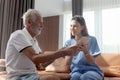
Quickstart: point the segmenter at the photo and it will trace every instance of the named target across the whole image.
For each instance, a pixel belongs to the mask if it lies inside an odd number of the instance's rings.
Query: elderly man
[[[51,60],[53,60],[60,57],[68,55],[75,55],[73,54],[79,51],[79,50],[77,45],[72,46],[60,49],[56,51],[51,54],[41,54],[43,53],[38,45],[38,43],[35,37],[39,35],[40,34],[42,29],[43,29],[43,19],[41,15],[38,11],[33,9],[29,9],[26,13],[24,13],[23,17],[23,21],[25,28],[21,29],[23,30],[18,30],[12,33],[9,40],[7,44],[6,53],[6,69],[8,74],[7,76],[7,80],[45,80],[45,77],[39,77],[38,73],[37,72],[36,65],[47,62]],[[50,80],[50,78],[48,79]],[[54,80],[53,78],[52,80]]]

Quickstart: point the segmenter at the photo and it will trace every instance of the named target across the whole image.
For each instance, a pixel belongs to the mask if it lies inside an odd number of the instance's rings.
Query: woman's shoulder
[[[75,40],[76,39],[72,38],[65,41],[66,42],[71,42]]]
[[[88,37],[93,39],[97,39],[95,38],[97,37],[89,35]]]
[[[73,38],[71,39],[67,39],[69,40],[65,41],[65,46],[69,46],[73,44],[74,42],[75,44],[75,39]]]
[[[91,40],[96,40],[96,37],[95,36],[91,36],[91,35],[87,37]]]

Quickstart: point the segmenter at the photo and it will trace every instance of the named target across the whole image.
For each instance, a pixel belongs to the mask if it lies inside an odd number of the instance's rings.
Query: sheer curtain
[[[83,15],[87,21],[88,22],[87,27],[88,25],[88,30],[90,30],[90,32],[89,33],[96,36],[100,46],[102,52],[105,53],[120,53],[120,39],[119,35],[120,33],[119,29],[120,21],[119,23],[120,19],[120,0],[84,0],[84,5],[83,9],[84,11]],[[89,14],[90,13],[92,14]]]
[[[94,36],[96,37],[102,53],[120,53],[120,35],[119,37],[120,32],[119,28],[120,24],[120,0],[83,0],[83,17],[85,18],[89,34]],[[72,18],[73,17],[69,15],[73,15],[72,14],[70,11],[68,14],[65,14],[65,17],[67,17],[69,16],[69,18],[65,19],[67,18],[63,19],[65,20],[64,27],[64,32],[65,32],[63,36],[65,37],[63,41],[67,40],[70,36],[69,34],[68,36],[69,30],[68,31],[69,27],[68,29],[69,26],[68,25],[70,24],[70,20],[68,20]],[[73,5],[67,5],[70,7]],[[68,0],[71,1],[72,4],[72,0]],[[71,10],[72,12],[72,9]]]
[[[22,20],[21,18],[23,14],[26,10],[30,8],[34,8],[34,0],[0,0],[0,58],[5,58],[5,51],[8,39],[9,39],[10,34],[14,31],[18,29],[21,29],[22,27]]]

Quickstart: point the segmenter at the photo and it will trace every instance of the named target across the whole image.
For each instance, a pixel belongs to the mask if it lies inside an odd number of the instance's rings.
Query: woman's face
[[[81,32],[83,27],[82,27],[80,23],[75,20],[72,20],[70,24],[70,29],[72,36],[80,35]]]

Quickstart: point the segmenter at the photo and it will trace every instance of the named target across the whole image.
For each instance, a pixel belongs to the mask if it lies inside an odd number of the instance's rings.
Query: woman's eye
[[[72,27],[77,28],[76,24],[75,26]]]
[[[70,25],[70,27],[77,28],[77,26],[75,25]]]

